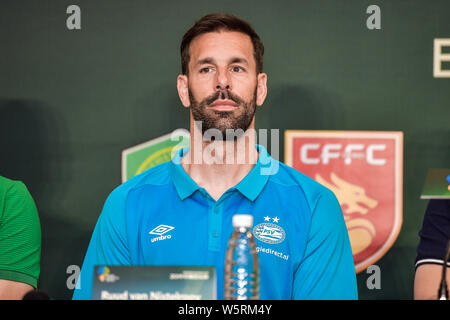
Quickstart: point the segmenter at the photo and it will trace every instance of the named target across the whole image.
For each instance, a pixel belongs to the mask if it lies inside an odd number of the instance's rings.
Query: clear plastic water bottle
[[[224,300],[259,300],[259,266],[255,240],[251,232],[251,228],[253,224],[253,216],[245,214],[238,214],[233,216],[232,223],[234,230],[228,244],[228,248],[226,254],[225,267]]]

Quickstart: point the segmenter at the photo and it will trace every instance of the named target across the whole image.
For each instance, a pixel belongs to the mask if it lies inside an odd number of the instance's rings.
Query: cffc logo
[[[285,162],[289,165],[312,178],[333,192],[340,204],[348,232],[355,263],[356,272],[360,272],[380,259],[394,243],[400,231],[402,219],[403,151],[403,132],[327,131],[300,131],[288,130],[285,134]]]
[[[370,165],[381,166],[386,164],[386,159],[382,158],[377,158],[375,154],[378,151],[382,151],[386,150],[386,144],[371,144],[367,146],[363,144],[353,144],[351,143],[344,146],[343,144],[326,144],[322,145],[317,143],[308,143],[301,146],[300,151],[300,155],[301,161],[305,164],[317,164],[321,163],[326,164],[330,163],[330,159],[337,159],[341,158],[344,159],[344,164],[349,166],[352,162],[352,159],[364,159]],[[315,157],[311,154],[319,152],[321,156]]]

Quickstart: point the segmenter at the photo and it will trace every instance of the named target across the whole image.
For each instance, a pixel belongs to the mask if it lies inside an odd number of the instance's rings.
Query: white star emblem
[[[264,217],[264,221],[270,221],[271,218],[269,216],[265,216],[267,217]]]
[[[278,223],[279,219],[280,218],[277,217],[273,218],[273,222]]]

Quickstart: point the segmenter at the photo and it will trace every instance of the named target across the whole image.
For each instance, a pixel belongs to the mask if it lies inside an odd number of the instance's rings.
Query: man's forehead
[[[249,36],[241,32],[220,30],[222,31],[218,31],[205,33],[198,36],[193,39],[190,45],[190,49],[191,63],[197,61],[192,61],[208,58],[215,58],[210,54],[219,54],[222,56],[226,56],[227,54],[235,56],[240,55],[248,60],[254,60],[248,58],[253,55],[253,45]]]

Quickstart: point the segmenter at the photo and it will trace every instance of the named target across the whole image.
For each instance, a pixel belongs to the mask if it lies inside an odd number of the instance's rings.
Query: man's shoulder
[[[111,192],[110,197],[117,197],[126,198],[127,194],[131,191],[146,185],[161,186],[168,184],[171,180],[170,179],[170,161],[158,165],[151,168],[131,178],[125,182],[118,186]]]
[[[329,189],[305,174],[281,162],[277,174],[272,175],[271,180],[272,182],[287,186],[298,186],[305,190],[306,192],[311,193],[320,193]]]
[[[428,215],[432,215],[445,216],[450,219],[450,199],[431,199],[428,204],[427,208],[426,209],[426,213],[428,213]]]
[[[17,180],[13,180],[5,177],[4,176],[0,176],[0,192],[3,194],[14,192],[27,193],[27,189],[25,185],[21,181]]]
[[[322,196],[334,196],[331,190],[321,184],[312,178],[293,168],[281,162],[280,164],[278,172],[270,177],[271,182],[279,185],[287,187],[291,187],[298,192],[301,192],[312,206],[314,206],[314,203]]]
[[[14,180],[12,180],[0,175],[0,187],[1,189],[6,188],[7,188],[12,185],[14,184]]]
[[[24,208],[32,210],[33,212],[37,210],[36,209],[33,199],[28,189],[25,184],[21,181],[17,180],[13,180],[2,176],[0,176],[0,208],[4,209],[7,205],[9,208],[9,215],[17,211],[18,215]]]

